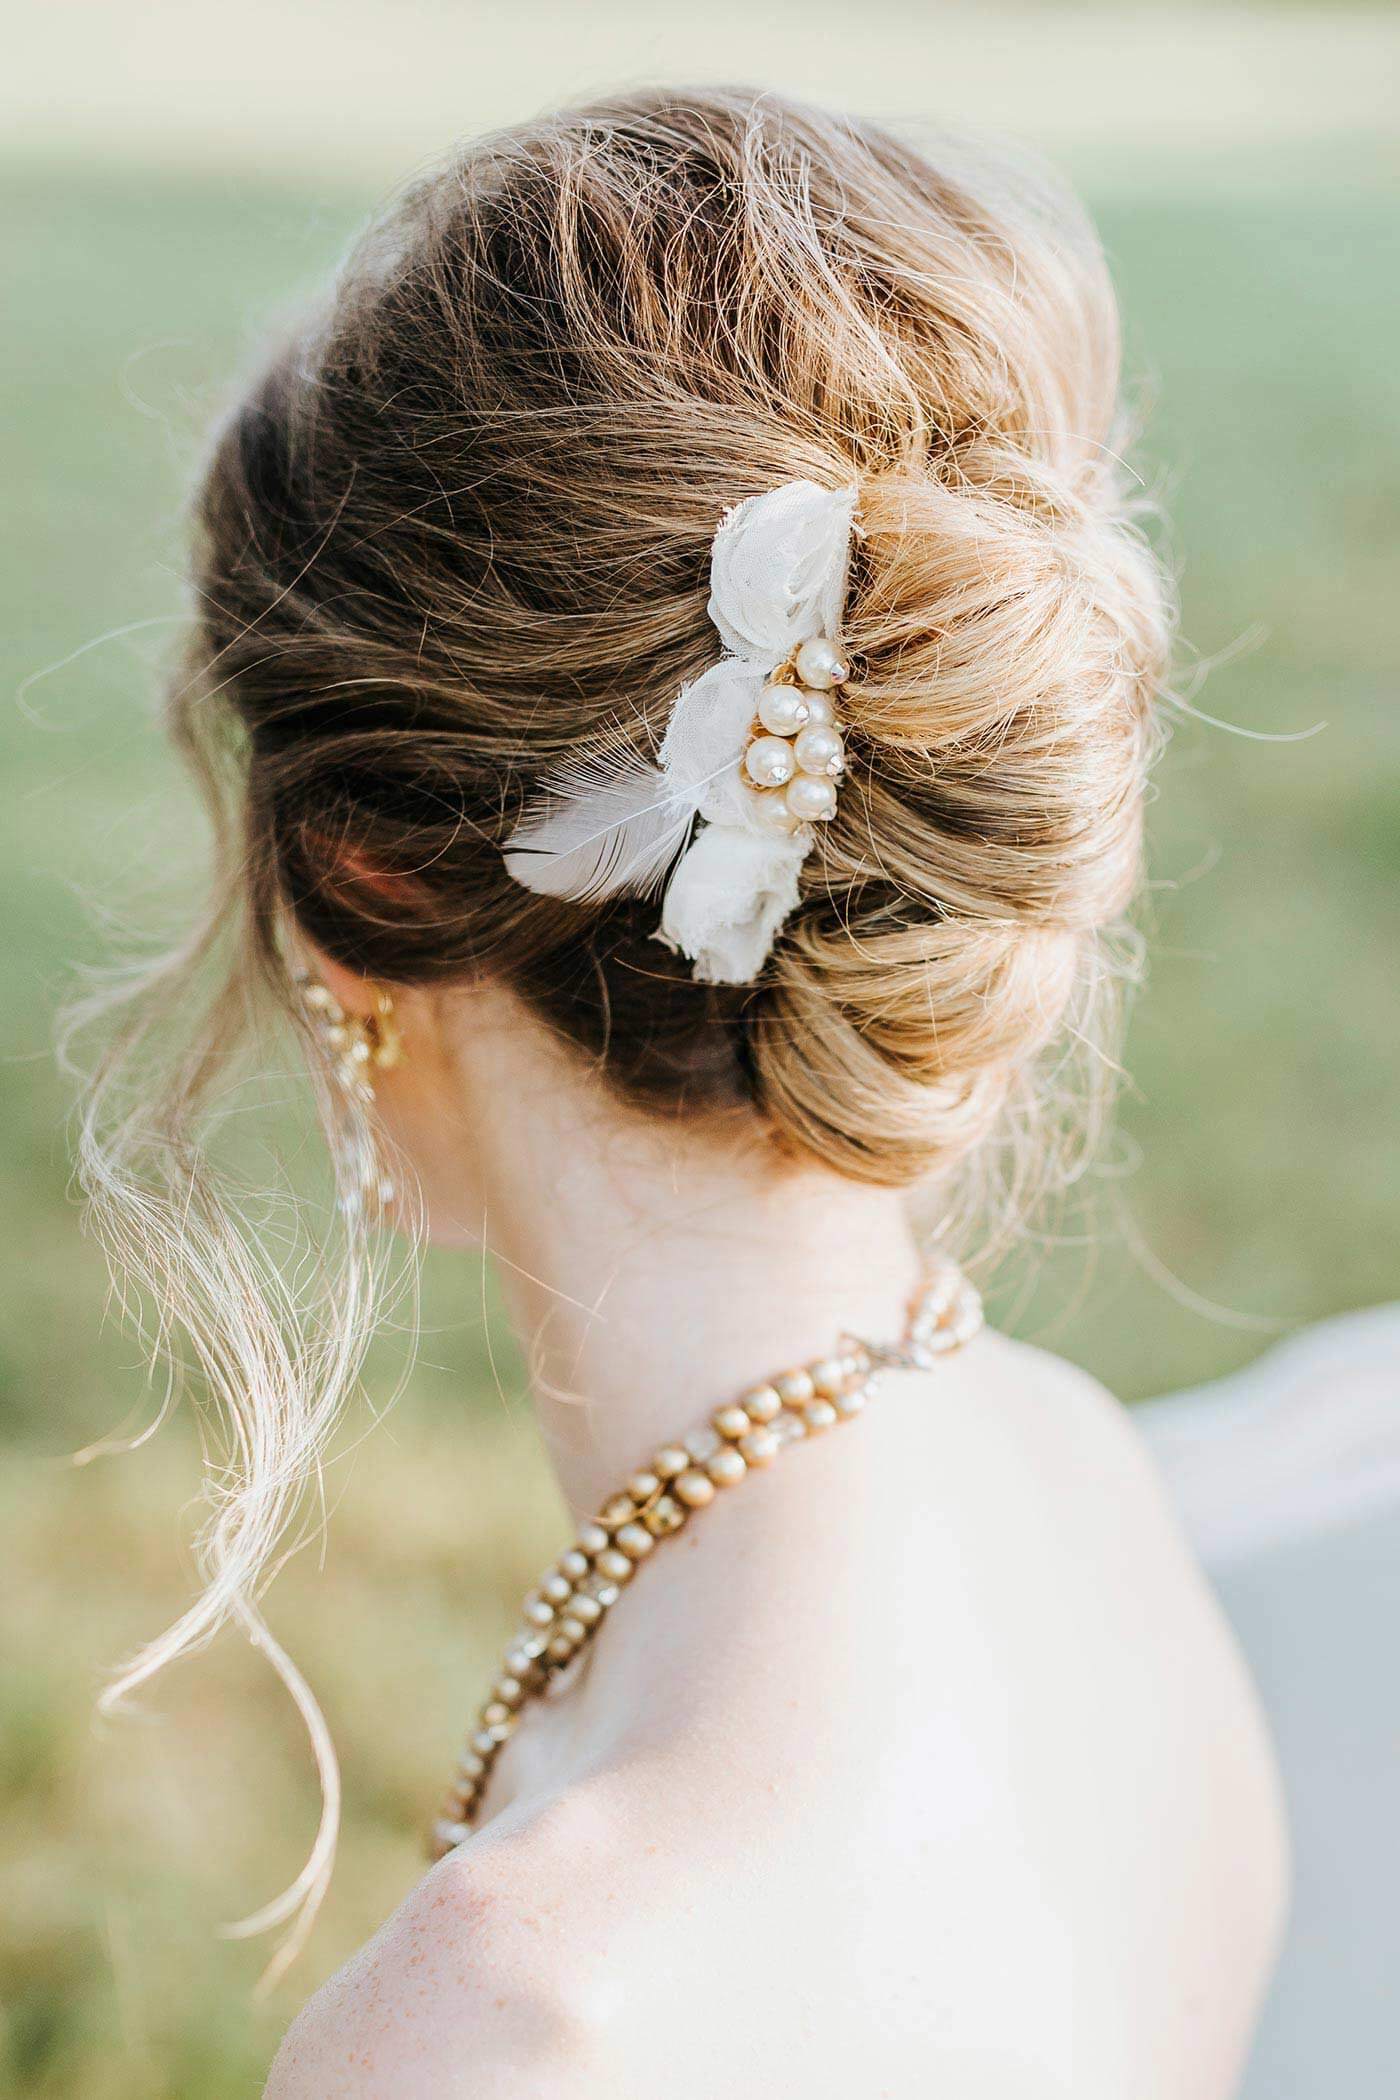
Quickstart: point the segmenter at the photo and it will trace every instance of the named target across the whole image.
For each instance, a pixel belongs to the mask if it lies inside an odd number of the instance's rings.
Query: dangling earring
[[[398,1065],[402,1054],[402,1041],[395,1020],[392,998],[385,988],[376,988],[374,1010],[366,1016],[348,1014],[326,984],[307,972],[299,972],[294,980],[305,1011],[330,1064],[335,1081],[348,1100],[369,1108],[376,1099],[372,1073]],[[361,1130],[348,1139],[342,1159],[342,1207],[376,1216],[395,1199],[394,1183],[381,1170],[372,1132],[365,1129],[361,1118]]]
[[[339,1084],[349,1095],[368,1106],[374,1099],[373,1071],[393,1068],[400,1060],[403,1048],[394,1017],[393,1003],[389,991],[377,987],[375,1011],[366,1016],[348,1014],[326,984],[305,972],[296,979],[298,990]]]

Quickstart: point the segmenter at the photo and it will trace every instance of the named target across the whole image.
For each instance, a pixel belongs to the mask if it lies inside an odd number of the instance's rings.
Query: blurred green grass
[[[509,1601],[553,1539],[553,1504],[523,1413],[519,1360],[475,1271],[429,1261],[423,1354],[393,1415],[332,1470],[328,1564],[300,1555],[277,1588],[274,1623],[321,1692],[347,1767],[343,1863],[312,1953],[269,2009],[246,2003],[259,1954],[212,1938],[213,1925],[260,1901],[296,1867],[315,1823],[314,1787],[295,1724],[265,1672],[232,1642],[173,1673],[134,1721],[91,1727],[100,1670],[174,1613],[192,1582],[185,1538],[198,1461],[192,1424],[178,1420],[140,1454],[73,1471],[64,1456],[146,1406],[138,1348],[104,1317],[105,1277],[68,1201],[64,1090],[49,1061],[53,1006],[73,959],[101,953],[92,904],[140,927],[197,879],[200,846],[187,793],[153,735],[153,699],[180,612],[181,503],[206,425],[264,340],[317,284],[372,198],[293,189],[253,177],[37,162],[1,168],[9,317],[4,403],[12,433],[0,555],[0,751],[10,792],[1,847],[7,1036],[0,1160],[8,1289],[0,1316],[3,1685],[0,1689],[0,2078],[6,2091],[107,2100],[248,2096],[295,2001],[382,1919],[414,1875],[417,1822]],[[1133,1020],[1120,1139],[1088,1197],[1010,1268],[998,1302],[1015,1328],[1088,1364],[1129,1399],[1223,1372],[1258,1352],[1272,1329],[1395,1295],[1400,1195],[1392,1072],[1399,1020],[1400,753],[1393,633],[1400,490],[1400,225],[1388,173],[1361,150],[1243,162],[1182,186],[1169,165],[1098,172],[1094,199],[1124,295],[1131,366],[1149,395],[1148,478],[1168,503],[1183,576],[1186,636],[1215,668],[1198,703],[1253,734],[1241,737],[1183,718],[1164,764],[1153,822],[1152,978]]]

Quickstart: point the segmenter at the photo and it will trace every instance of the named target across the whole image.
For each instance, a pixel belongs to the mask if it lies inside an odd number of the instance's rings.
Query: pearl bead
[[[812,1366],[811,1376],[815,1392],[824,1398],[833,1399],[842,1391],[847,1380],[848,1372],[846,1363],[841,1358],[827,1358]]]
[[[597,1566],[600,1573],[611,1583],[619,1584],[624,1583],[631,1577],[633,1564],[626,1553],[615,1547],[609,1547],[597,1557]]]
[[[753,740],[745,752],[744,769],[756,786],[763,788],[781,787],[793,778],[796,764],[792,746],[785,738],[765,734]]]
[[[631,1522],[621,1527],[616,1536],[616,1546],[633,1562],[639,1561],[652,1551],[655,1543],[652,1534],[639,1523]]]
[[[663,1495],[645,1511],[642,1520],[645,1527],[652,1536],[659,1538],[669,1535],[679,1529],[685,1520],[685,1510],[672,1496]]]
[[[780,1448],[779,1440],[771,1428],[757,1427],[739,1440],[738,1449],[749,1466],[761,1466],[771,1462],[776,1456]]]
[[[587,1628],[576,1616],[568,1615],[561,1620],[559,1628],[559,1637],[568,1641],[576,1647],[582,1644],[587,1636]]]
[[[763,691],[758,704],[758,717],[764,729],[777,736],[791,737],[808,722],[810,710],[807,696],[800,687],[788,685],[768,685]]]
[[[551,1660],[558,1664],[565,1664],[572,1660],[577,1651],[577,1643],[561,1633],[554,1636],[548,1644],[548,1653]]]
[[[690,1455],[684,1447],[677,1445],[669,1445],[658,1451],[653,1462],[653,1469],[663,1481],[672,1480],[687,1470],[690,1464]]]
[[[649,1471],[642,1471],[632,1476],[628,1483],[628,1492],[638,1506],[649,1503],[659,1492],[661,1483],[657,1475]]]
[[[712,1457],[719,1447],[720,1439],[714,1430],[708,1426],[702,1426],[688,1433],[685,1439],[685,1446],[692,1460],[702,1463]]]
[[[443,1820],[436,1823],[433,1830],[433,1843],[440,1857],[459,1846],[471,1833],[469,1825],[460,1821]]]
[[[752,1425],[749,1415],[742,1406],[737,1404],[719,1408],[712,1417],[712,1425],[718,1434],[727,1440],[736,1441],[746,1434]]]
[[[751,1389],[742,1396],[740,1404],[753,1422],[757,1424],[770,1423],[778,1413],[782,1403],[780,1393],[770,1384],[764,1384]]]
[[[575,1584],[587,1574],[590,1564],[588,1556],[577,1549],[570,1549],[560,1556],[559,1565],[560,1571]]]
[[[579,1549],[588,1556],[593,1557],[608,1545],[608,1534],[602,1526],[592,1522],[587,1522],[580,1526],[578,1537]]]
[[[747,1470],[746,1462],[738,1449],[728,1445],[716,1452],[706,1463],[706,1473],[716,1486],[726,1487],[734,1485],[743,1479]]]
[[[694,1469],[689,1469],[678,1476],[674,1483],[675,1497],[689,1508],[702,1508],[712,1501],[716,1492],[714,1484],[706,1474]]]
[[[498,1752],[500,1745],[500,1739],[488,1729],[483,1729],[474,1734],[471,1740],[471,1747],[487,1761],[488,1765]]]
[[[789,812],[798,822],[828,821],[834,816],[837,804],[836,790],[831,780],[806,773],[799,773],[789,780],[784,790],[784,799]]]
[[[506,1675],[497,1680],[493,1688],[493,1697],[508,1707],[515,1707],[519,1705],[524,1695],[524,1686],[515,1675]]]
[[[780,835],[791,836],[801,828],[802,820],[790,811],[783,796],[777,793],[754,791],[748,799],[758,823]]]
[[[611,1497],[599,1514],[599,1521],[602,1526],[611,1530],[628,1521],[635,1515],[635,1505],[630,1495],[623,1493]]]
[[[482,1719],[487,1726],[496,1727],[511,1721],[511,1710],[501,1702],[493,1699],[482,1710]]]
[[[772,1426],[774,1434],[783,1446],[802,1439],[807,1433],[805,1422],[801,1416],[784,1409],[777,1418]]]
[[[611,1582],[604,1582],[596,1592],[596,1600],[605,1612],[617,1603],[620,1594],[620,1588],[618,1584]]]
[[[808,726],[814,727],[819,726],[834,727],[836,721],[835,706],[826,693],[809,689],[805,695],[808,705]]]
[[[803,1419],[810,1434],[820,1432],[833,1426],[839,1418],[830,1401],[818,1398],[806,1403],[803,1410]]]
[[[801,646],[793,660],[793,668],[804,685],[810,685],[822,694],[834,685],[843,685],[850,676],[850,665],[842,653],[825,634],[812,634]]]
[[[815,725],[802,731],[796,739],[793,748],[798,767],[804,773],[836,779],[844,771],[844,748],[841,736],[835,728],[824,725]]]
[[[967,1343],[979,1334],[983,1325],[983,1318],[980,1307],[969,1310],[959,1317],[954,1330],[960,1343]]]
[[[843,683],[849,676],[849,667],[831,640],[823,636],[809,638],[799,646],[794,661],[795,674],[804,686],[824,690]]]
[[[468,1750],[459,1760],[457,1769],[463,1781],[475,1786],[481,1781],[485,1774],[486,1768],[484,1758]]]
[[[957,1301],[959,1293],[960,1279],[955,1273],[945,1272],[936,1277],[921,1299],[915,1318],[916,1324],[924,1320],[936,1321],[948,1313]]]
[[[571,1581],[561,1573],[550,1573],[541,1583],[541,1594],[549,1604],[556,1607],[564,1602],[569,1595],[573,1586]]]
[[[596,1596],[588,1593],[576,1593],[570,1601],[567,1616],[575,1620],[586,1628],[596,1625],[603,1615],[603,1609]]]
[[[545,1602],[542,1598],[533,1597],[527,1600],[523,1608],[523,1616],[528,1624],[535,1627],[543,1628],[551,1626],[555,1615],[553,1607]]]
[[[810,1374],[804,1369],[798,1368],[786,1372],[774,1379],[773,1383],[781,1402],[788,1407],[800,1404],[812,1398],[815,1390]]]

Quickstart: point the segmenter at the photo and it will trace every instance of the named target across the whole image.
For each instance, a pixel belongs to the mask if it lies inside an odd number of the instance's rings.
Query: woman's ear
[[[376,1009],[380,988],[375,981],[334,960],[299,931],[295,937],[295,951],[308,973],[326,986],[346,1014],[366,1020]]]

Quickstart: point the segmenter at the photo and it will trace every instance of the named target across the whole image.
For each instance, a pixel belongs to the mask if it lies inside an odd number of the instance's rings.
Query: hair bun
[[[1075,471],[984,440],[958,462],[959,476],[885,475],[862,486],[858,564],[845,632],[859,670],[845,709],[858,755],[800,917],[788,927],[752,1028],[758,1095],[778,1129],[855,1177],[902,1184],[955,1163],[986,1138],[1014,1094],[1022,1131],[1036,1115],[1029,1065],[1083,994],[1082,1030],[1105,979],[1098,936],[1121,913],[1138,880],[1145,775],[1155,742],[1152,704],[1169,636],[1157,568],[1102,470],[1087,459]]]

